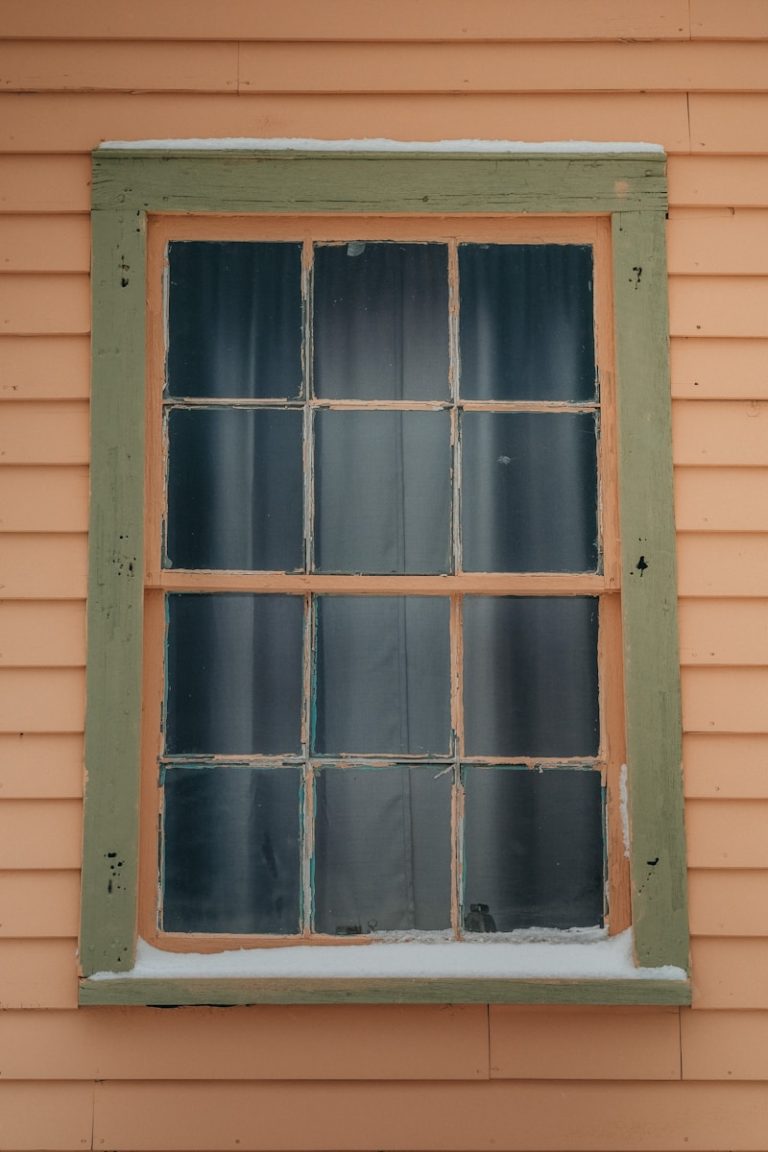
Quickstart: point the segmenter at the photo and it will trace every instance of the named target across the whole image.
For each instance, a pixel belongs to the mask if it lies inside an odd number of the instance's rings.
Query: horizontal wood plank
[[[679,605],[680,649],[682,664],[697,666],[759,666],[768,664],[768,600],[750,600],[727,602],[720,600],[682,600]]]
[[[84,722],[85,678],[82,669],[15,669],[1,668],[0,673],[0,732],[82,732]]]
[[[677,465],[728,465],[743,466],[768,465],[768,401],[752,400],[741,401],[686,401],[678,400],[673,403],[673,456]]]
[[[692,93],[688,96],[690,112],[690,149],[692,153],[761,155],[768,152],[768,96],[761,94],[722,94]]]
[[[0,1113],[2,1117],[2,1147],[15,1152],[44,1149],[54,1152],[68,1152],[90,1148],[93,1105],[93,1088],[86,1084],[59,1084],[23,1083],[0,1083]]]
[[[744,937],[768,937],[768,870],[754,870],[744,871],[736,869],[720,870],[689,870],[688,879],[690,925],[692,936],[721,937],[725,936]]]
[[[0,423],[0,464],[47,465],[76,465],[89,463],[89,413],[87,401],[67,401],[50,401],[16,402],[3,407]]]
[[[741,938],[702,938],[693,938],[691,945],[693,976],[693,1008],[698,1009],[768,1009],[768,940]]]
[[[83,534],[40,535],[16,533],[5,535],[0,553],[0,583],[7,599],[56,599],[71,600],[85,597],[87,582],[87,537]]]
[[[686,533],[678,534],[677,548],[678,556],[678,585],[681,596],[763,597],[768,586],[768,539],[765,535],[732,533],[727,535],[716,533]]]
[[[80,981],[79,1002],[81,1006],[127,1006],[146,1005],[172,1007],[199,1005],[231,1006],[261,1004],[293,1005],[326,1004],[491,1004],[626,1006],[677,1006],[691,1004],[691,990],[689,980],[643,979],[550,980],[524,979],[407,978],[351,980],[319,978],[253,981],[246,979],[190,979],[143,978],[124,980],[116,976],[102,979],[85,978]]]
[[[691,733],[684,736],[683,746],[686,795],[693,798],[768,798],[768,735]]]
[[[81,859],[82,823],[82,806],[79,800],[4,800],[0,804],[0,870],[18,868],[23,870],[44,869],[79,869]]]
[[[90,289],[88,277],[84,275],[28,274],[0,275],[0,334],[15,335],[49,334],[54,335],[84,334],[90,332]]]
[[[83,785],[83,738],[81,734],[58,733],[54,734],[17,734],[0,734],[0,793],[4,799],[48,798],[59,799],[81,797]]]
[[[698,152],[695,156],[682,155],[670,158],[668,170],[670,205],[717,206],[753,208],[768,206],[768,156],[706,156]]]
[[[488,1078],[487,1007],[480,1005],[448,1006],[355,1005],[282,1007],[269,1005],[227,1009],[204,1007],[169,1012],[151,1008],[81,1010],[77,1012],[9,1013],[4,1016],[0,1074],[3,1079],[99,1079],[139,1081],[167,1078],[170,1069],[176,1081],[229,1080],[233,1081],[286,1080],[421,1080],[427,1070],[431,1079],[469,1081]]]
[[[29,1009],[46,1008],[71,1009],[77,1006],[77,939],[0,939],[0,1003],[3,1009]],[[24,1143],[20,1147],[33,1149],[38,1146]]]
[[[490,1005],[490,1045],[491,1077],[500,1079],[545,1080],[674,1080],[679,1078],[679,1029],[677,1009],[560,1009],[544,1012],[531,1008]]]
[[[670,316],[670,331],[673,336],[746,337],[768,338],[768,276],[756,277],[687,277],[670,277],[669,286]]]
[[[690,151],[686,96],[682,94],[618,94],[608,100],[597,94],[553,95],[372,95],[362,99],[355,95],[230,95],[0,94],[0,153],[73,152],[92,150],[103,140],[170,139],[189,137],[248,137],[389,138],[409,140],[437,140],[446,138],[547,140],[656,141],[671,152]]]
[[[667,231],[668,245],[668,266],[671,274],[696,275],[762,275],[766,271],[765,251],[768,246],[768,211],[761,209],[710,208],[706,209],[672,209]]]
[[[681,1015],[682,1079],[701,1081],[768,1081],[768,1012],[722,1012],[688,1011]]]
[[[255,5],[249,0],[231,0],[218,12],[200,0],[165,0],[161,6],[145,0],[108,10],[97,0],[82,0],[75,11],[64,13],[56,0],[37,0],[32,11],[20,0],[4,0],[4,34],[9,38],[115,39],[174,40],[182,29],[185,39],[220,40],[437,40],[513,39],[518,40],[687,39],[690,30],[686,0],[648,0],[640,7],[632,0],[583,0],[575,7],[570,0],[550,0],[543,6],[536,0],[516,0],[513,11],[504,0],[421,0],[417,6],[406,0],[394,0],[384,7],[376,0],[337,0],[319,10],[313,0],[289,0],[279,5]]]
[[[768,397],[768,340],[752,339],[740,339],[676,338],[671,341],[671,375],[673,396],[681,398],[714,399],[764,399]]]
[[[755,800],[698,800],[688,799],[686,803],[686,831],[689,866],[693,868],[738,869],[768,869],[768,837],[764,834],[768,818],[768,803]]]
[[[13,871],[0,872],[0,937],[13,938],[71,938],[77,935],[79,927],[79,899],[80,877],[78,871]]]
[[[170,42],[50,41],[42,40],[0,42],[0,91],[122,91],[235,92],[238,84],[238,43],[225,43],[214,40],[207,42]],[[184,27],[180,23],[176,34],[183,33]]]
[[[768,1115],[768,1098],[762,1084],[502,1082],[467,1084],[460,1090],[436,1083],[379,1085],[277,1084],[135,1084],[104,1082],[95,1087],[94,1148],[160,1149],[189,1149],[338,1150],[385,1149],[419,1152],[440,1148],[477,1152],[569,1149],[575,1152],[615,1152],[617,1146],[630,1152],[733,1149],[741,1152],[762,1150]]]
[[[239,90],[246,92],[360,92],[406,92],[715,91],[757,91],[768,88],[768,45],[758,43],[723,46],[715,43],[657,42],[651,43],[485,43],[455,44],[329,43],[277,44],[273,42],[243,42],[240,47]]]
[[[89,396],[90,369],[90,345],[88,335],[68,336],[5,336],[0,339],[0,400],[84,399]]]
[[[4,466],[0,470],[0,533],[41,532],[62,533],[83,532],[87,530],[88,508],[88,470],[85,466],[41,467]],[[4,413],[0,409],[0,425]]]
[[[709,38],[719,40],[757,38],[755,39],[768,39],[768,13],[762,0],[736,0],[724,6],[719,0],[691,0],[691,36],[697,38]]]
[[[90,181],[91,169],[90,156],[85,155],[0,155],[0,213],[42,213],[87,212],[90,207]]]
[[[768,668],[690,668],[684,668],[681,677],[684,730],[690,732],[725,732],[768,733],[768,711],[764,705],[768,696]]]
[[[82,601],[43,602],[37,603],[13,601],[0,602],[0,667],[83,667],[85,663],[85,606]]]
[[[0,272],[90,272],[90,221],[86,215],[34,215],[0,214]]]
[[[768,468],[677,467],[675,471],[675,503],[677,528],[684,531],[749,532],[768,532]]]

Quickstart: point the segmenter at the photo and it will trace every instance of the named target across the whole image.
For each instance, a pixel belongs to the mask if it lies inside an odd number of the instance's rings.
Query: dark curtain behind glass
[[[451,777],[438,766],[364,769],[321,769],[316,775],[315,888],[315,926],[318,931],[334,934],[341,930],[437,930],[450,928],[450,889],[451,867],[450,834]]]
[[[175,767],[165,770],[162,860],[163,888],[163,926],[166,931],[291,934],[299,931],[300,905],[300,768],[286,766],[269,770],[240,767]]]
[[[301,597],[170,595],[166,751],[181,754],[296,754],[300,749],[303,608]],[[318,597],[314,752],[447,756],[451,743],[449,602],[447,597]],[[595,417],[589,414],[466,414],[464,418],[464,559],[467,570],[587,570],[597,565]],[[300,412],[232,409],[171,412],[169,557],[175,565],[291,570],[301,566]],[[446,413],[413,413],[392,423],[389,413],[319,413],[318,526],[321,534],[318,560],[329,571],[449,571],[449,439]],[[448,289],[445,245],[354,244],[318,247],[315,271],[315,388],[322,398],[446,400],[448,393]],[[299,396],[301,377],[300,244],[206,244],[171,245],[169,388],[171,395],[239,400]],[[464,398],[587,401],[595,395],[590,248],[509,251],[505,246],[461,246],[461,387]],[[465,707],[468,755],[592,755],[598,744],[595,606],[583,597],[548,624],[538,618],[545,605],[483,606],[479,597],[465,601]],[[357,782],[321,773],[317,921],[330,931],[351,919],[395,927],[439,927],[445,925],[444,867],[442,859],[449,778],[432,783],[430,772],[398,768]],[[232,841],[248,869],[249,820],[267,792],[254,774],[253,783],[221,786],[199,777],[168,826],[179,924],[188,923],[184,869],[201,870],[183,847],[206,839],[205,810],[214,805],[217,817],[210,833],[223,853]],[[377,479],[366,474],[367,460],[355,456],[358,479],[336,467],[347,429],[364,417],[387,426],[390,445]],[[376,503],[389,503],[395,490],[403,507],[401,550],[378,541]],[[382,793],[381,822],[361,841],[380,846],[364,862],[354,855]],[[491,803],[503,843],[510,825],[504,783]],[[413,866],[424,895],[413,901],[393,879]],[[394,883],[371,915],[370,889],[378,869]],[[363,529],[349,542],[340,512],[357,508]],[[252,904],[233,912],[229,924],[255,924]],[[229,931],[295,931],[279,914],[273,928],[231,927]],[[499,839],[478,817],[478,846]],[[298,795],[288,777],[275,812]],[[332,821],[357,830],[347,844],[333,830]],[[417,868],[407,858],[430,846]],[[482,902],[484,882],[469,892]],[[425,429],[426,446],[410,442]]]
[[[594,927],[602,924],[604,911],[602,790],[599,772],[551,769],[540,771],[522,768],[473,768],[463,767],[465,790],[464,848],[465,869],[464,896],[465,917],[472,904],[486,904],[498,931],[532,928]]]
[[[302,312],[301,295],[301,244],[289,243],[184,241],[169,244],[169,326],[168,391],[171,396],[226,398],[296,397],[300,394],[302,378],[301,347]]]
[[[594,334],[592,247],[585,245],[473,245],[459,245],[461,396],[471,400],[590,401],[596,397]]]
[[[315,247],[314,288],[314,390],[320,398],[441,400],[448,398],[448,258],[445,244],[354,243]]]

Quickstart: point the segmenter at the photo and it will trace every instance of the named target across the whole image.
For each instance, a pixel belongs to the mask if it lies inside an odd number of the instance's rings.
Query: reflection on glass
[[[317,603],[316,704],[314,751],[323,754],[363,753],[370,754],[446,754],[450,748],[450,673],[449,600],[443,597],[318,596]]]
[[[462,419],[462,514],[463,566],[465,571],[506,571],[579,572],[596,570],[598,562],[597,533],[597,448],[595,416],[591,414],[525,412],[506,413],[464,412]]]
[[[451,853],[450,848],[451,788],[450,775],[440,775],[440,767],[396,768],[386,769],[323,769],[316,774],[315,883],[315,930],[325,933],[342,935],[392,930],[433,930],[450,928],[450,902]]]
[[[316,418],[316,483],[315,563],[318,572],[429,573],[447,572],[450,564],[450,473],[451,467],[450,422],[448,412],[340,411],[320,410]]]
[[[534,927],[561,929],[602,925],[604,912],[602,795],[599,771],[587,771],[463,768],[465,787],[464,849],[465,872],[464,899],[466,932],[477,931],[469,911],[472,905],[485,904],[498,932]]]
[[[466,245],[459,246],[461,393],[465,399],[586,401],[594,398],[596,386],[594,342],[592,248],[584,245]]]
[[[326,398],[381,399],[448,399],[448,269],[446,245],[351,242],[347,244],[315,247],[314,292],[314,386],[316,395]]]
[[[303,568],[303,525],[302,412],[277,409],[172,409],[169,415],[169,458],[167,542],[168,564],[176,568],[294,570]]]
[[[286,934],[299,932],[300,906],[300,850],[299,845],[300,769],[287,767],[271,770],[228,767],[205,768],[179,767],[165,769],[162,856],[163,896],[163,927],[165,931]]]
[[[599,747],[599,717],[597,660],[598,600],[592,597],[491,597],[465,596],[463,615],[465,752],[469,756],[579,757],[596,755]]]
[[[301,244],[291,243],[176,241],[169,243],[169,319],[168,392],[172,396],[227,398],[288,398],[300,395],[302,378]]]
[[[166,752],[173,754],[287,754],[300,752],[302,681],[303,598],[296,596],[216,593],[212,594],[172,594],[167,597],[168,615],[166,731]]]

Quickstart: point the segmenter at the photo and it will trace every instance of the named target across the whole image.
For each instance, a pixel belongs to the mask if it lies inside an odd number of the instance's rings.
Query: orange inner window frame
[[[289,936],[165,932],[160,927],[159,841],[162,798],[159,769],[163,753],[165,595],[171,592],[239,592],[287,594],[451,595],[451,715],[462,748],[460,639],[457,627],[457,605],[462,594],[513,595],[586,595],[599,597],[598,659],[600,742],[595,764],[605,790],[606,927],[610,936],[622,932],[631,925],[629,862],[621,809],[621,772],[625,759],[616,430],[610,221],[607,217],[505,216],[376,217],[347,214],[340,216],[151,216],[148,221],[148,281],[145,497],[144,652],[139,917],[139,933],[149,944],[170,951],[215,952],[230,949],[314,944],[352,946],[369,943],[370,936],[334,937],[305,931]],[[587,244],[593,247],[596,367],[600,384],[598,404],[560,406],[569,410],[599,410],[598,471],[598,518],[602,573],[460,573],[434,576],[366,575],[183,570],[162,567],[166,499],[166,452],[163,430],[163,397],[166,351],[165,288],[168,243],[173,240],[248,241],[290,241],[304,244],[305,261],[313,243],[363,241],[440,242],[448,244],[451,299],[456,302],[456,243]],[[452,804],[452,926],[458,928],[459,911],[457,865],[462,803],[461,788],[454,786]],[[462,401],[463,408],[500,411],[553,410],[551,402]],[[432,401],[322,401],[326,407],[434,409]],[[484,763],[546,766],[546,758],[485,758]],[[559,757],[551,763],[566,766],[569,758]],[[207,762],[230,761],[231,757],[211,757]],[[577,764],[591,763],[590,758],[578,757]],[[305,900],[309,878],[304,867]]]

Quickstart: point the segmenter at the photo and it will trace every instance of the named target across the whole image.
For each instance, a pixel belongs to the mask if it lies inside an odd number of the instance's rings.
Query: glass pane
[[[317,601],[316,706],[314,748],[317,753],[447,754],[450,741],[450,671],[449,600],[442,597],[321,597]]]
[[[462,536],[464,571],[595,571],[598,565],[597,526],[597,447],[595,418],[592,414],[464,412],[462,419]]]
[[[461,394],[465,399],[585,401],[595,397],[596,379],[594,344],[592,247],[576,245],[463,245],[459,246]]]
[[[202,242],[176,242],[169,243],[169,322],[168,391],[173,396],[228,398],[294,397],[300,395],[302,379],[301,245],[296,243]]]
[[[398,768],[386,769],[324,769],[316,774],[315,895],[315,930],[332,934],[398,930],[433,930],[450,928],[450,903],[451,854],[450,847],[451,797],[450,774],[440,775],[441,768]]]
[[[500,598],[465,596],[463,614],[465,752],[470,756],[580,757],[597,755],[599,744],[599,717],[597,660],[598,600],[591,597]]]
[[[447,248],[441,244],[352,243],[315,248],[314,299],[314,389],[319,397],[370,399],[448,399],[448,281]]]
[[[501,932],[524,928],[560,928],[599,926],[604,921],[602,786],[598,771],[585,771],[464,768],[465,794],[464,845],[465,876],[464,895],[464,925],[467,932],[495,930]]]
[[[301,729],[304,599],[293,596],[238,594],[173,594],[168,596],[166,751],[172,754],[297,754],[301,748]]]
[[[177,932],[298,933],[300,917],[300,769],[287,767],[273,770],[262,770],[230,767],[200,768],[174,767],[165,770],[162,860],[163,890],[163,929]]]
[[[448,572],[450,564],[451,473],[450,421],[448,412],[324,411],[316,413],[316,511],[315,562],[318,572],[431,573]]]
[[[230,409],[173,409],[169,414],[169,461],[167,547],[169,565],[182,568],[294,570],[303,568],[303,511],[302,418],[301,411]]]

